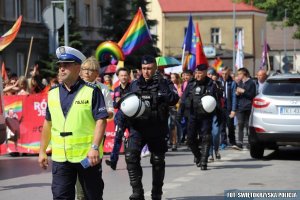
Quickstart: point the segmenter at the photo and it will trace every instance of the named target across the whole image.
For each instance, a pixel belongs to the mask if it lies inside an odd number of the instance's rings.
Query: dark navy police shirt
[[[76,95],[81,88],[86,84],[83,80],[79,78],[77,82],[72,86],[70,87],[71,91],[68,91],[64,84],[59,84],[59,92],[61,107],[65,118],[71,106]],[[92,114],[96,122],[99,119],[103,119],[108,117],[108,113],[107,112],[103,95],[100,89],[96,86],[95,87],[93,92],[92,101]],[[49,111],[49,108],[47,106],[46,113],[46,119],[47,121],[51,121],[51,115]]]

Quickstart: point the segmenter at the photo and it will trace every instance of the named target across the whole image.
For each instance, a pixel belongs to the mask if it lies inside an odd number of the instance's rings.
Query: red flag
[[[6,71],[4,62],[2,62],[2,66],[1,70],[2,78],[4,81],[8,80],[8,76]]]
[[[208,66],[208,62],[203,50],[203,47],[200,34],[198,23],[196,23],[196,36],[197,40],[196,45],[196,65],[205,64]]]

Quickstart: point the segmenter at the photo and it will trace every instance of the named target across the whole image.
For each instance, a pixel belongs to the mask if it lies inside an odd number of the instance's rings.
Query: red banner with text
[[[47,94],[35,94],[37,95],[17,96],[4,96],[3,100],[4,102],[4,110],[5,122],[7,127],[6,132],[6,141],[2,144],[0,144],[0,155],[3,154],[15,152],[24,153],[35,154],[39,152],[40,140],[44,119],[45,119],[47,103]],[[104,152],[111,152],[114,144],[115,129],[114,120],[110,119],[107,124],[106,131],[106,137],[104,147]],[[122,146],[121,153],[123,150],[123,144]],[[52,150],[49,147],[48,151]]]

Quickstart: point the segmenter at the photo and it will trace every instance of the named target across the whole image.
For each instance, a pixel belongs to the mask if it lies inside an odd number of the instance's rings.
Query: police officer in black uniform
[[[132,82],[130,86],[130,92],[136,93],[144,101],[147,106],[143,115],[136,118],[128,118],[129,128],[129,136],[126,150],[125,151],[125,157],[131,185],[133,189],[133,194],[128,198],[132,200],[144,200],[144,192],[142,182],[142,169],[140,164],[141,156],[141,151],[144,145],[147,144],[151,153],[151,159],[153,178],[152,185],[152,200],[160,200],[162,197],[162,189],[165,172],[165,153],[167,149],[168,117],[168,110],[169,106],[175,106],[179,99],[177,92],[172,83],[161,76],[157,70],[155,58],[151,56],[144,56],[142,59],[142,74],[138,80]]]
[[[208,113],[204,110],[201,102],[201,98],[206,95],[210,95],[216,98],[216,89],[215,85],[211,79],[207,77],[207,64],[201,64],[196,67],[195,72],[194,78],[189,81],[188,85],[181,98],[181,103],[178,114],[178,118],[181,119],[184,114],[189,114],[188,130],[187,143],[195,157],[196,166],[201,167],[201,170],[207,170],[207,163],[212,137],[211,133],[212,125],[212,113]],[[199,139],[201,142],[201,150],[200,152],[199,145]]]

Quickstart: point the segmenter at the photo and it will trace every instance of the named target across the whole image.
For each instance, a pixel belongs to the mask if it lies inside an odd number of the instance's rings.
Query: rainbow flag
[[[7,113],[9,109],[13,109],[15,113],[20,112],[22,112],[22,100],[19,100],[15,101],[7,105],[6,104],[4,108],[6,113]]]
[[[183,70],[188,70],[186,69],[194,71],[196,67],[196,59],[195,55],[191,54],[189,54],[185,56],[183,66]]]
[[[138,11],[126,32],[118,43],[118,44],[122,49],[123,52],[125,56],[130,54],[134,51],[142,46],[148,42],[152,40],[148,27],[141,9],[140,7]]]
[[[215,72],[220,73],[222,69],[223,61],[219,58],[215,59],[215,60],[213,64],[213,68],[217,71]]]
[[[20,16],[15,23],[12,28],[8,31],[2,36],[0,38],[0,51],[1,51],[5,48],[14,40],[17,35],[21,25],[22,20],[22,16]]]

